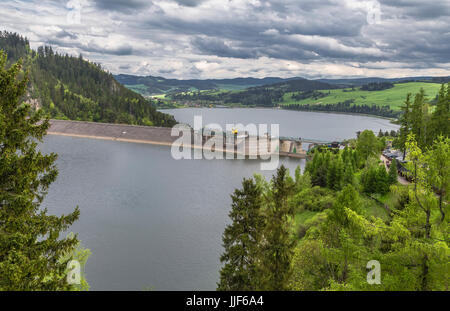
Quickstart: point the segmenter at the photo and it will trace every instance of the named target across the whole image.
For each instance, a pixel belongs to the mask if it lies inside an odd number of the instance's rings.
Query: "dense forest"
[[[405,151],[405,165],[410,182],[399,182],[396,160],[387,169],[380,159],[381,151],[387,147],[387,137],[366,130],[358,134],[357,139],[351,139],[344,150],[314,149],[312,160],[307,162],[304,172],[297,168],[293,177],[282,165],[268,182],[258,174],[252,179],[244,179],[241,187],[232,193],[231,221],[223,233],[224,252],[220,258],[223,264],[217,290],[409,290],[416,291],[449,290],[450,256],[449,241],[450,231],[450,212],[448,204],[450,196],[450,86],[442,85],[434,112],[427,111],[423,91],[416,94],[413,101],[411,95],[407,96],[400,119],[401,129],[399,135],[390,138],[396,147]],[[379,270],[374,272],[378,264]]]
[[[367,114],[374,115],[391,118],[399,117],[400,112],[392,110],[389,105],[383,106],[382,107],[375,105],[359,105],[353,104],[352,100],[348,100],[348,101],[340,103],[334,104],[292,104],[283,106],[284,109],[306,111],[336,112],[351,113]]]
[[[6,32],[0,32],[0,49],[7,53],[9,66],[21,58],[23,62],[24,70],[29,72],[29,82],[28,93],[25,98],[30,103],[36,107],[42,109],[53,118],[113,123],[122,123],[139,125],[172,126],[177,123],[172,116],[158,112],[152,103],[141,96],[126,88],[115,80],[111,73],[107,72],[98,64],[87,61],[81,56],[75,57],[54,52],[52,48],[47,46],[41,47],[36,51],[30,49],[28,40],[17,34]]]
[[[282,100],[284,92],[281,90],[262,87],[257,87],[253,88],[249,88],[243,91],[237,92],[217,92],[212,94],[210,93],[199,92],[185,93],[180,93],[171,95],[171,100],[182,101],[205,101],[213,103],[226,104],[240,104],[246,106],[255,106],[274,107]]]
[[[296,101],[298,101],[303,100],[308,98],[312,98],[315,100],[325,97],[329,95],[329,90],[327,93],[313,90],[309,91],[308,91],[293,93],[291,96],[291,98]]]
[[[389,89],[394,87],[394,84],[390,82],[373,82],[371,83],[366,84],[362,86],[361,85],[361,90],[366,91],[377,91]]]

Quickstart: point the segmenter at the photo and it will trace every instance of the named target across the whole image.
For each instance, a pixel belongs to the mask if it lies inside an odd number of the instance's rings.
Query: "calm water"
[[[176,120],[182,123],[193,125],[194,115],[202,115],[204,126],[210,123],[217,123],[225,129],[225,124],[231,124],[242,123],[244,126],[250,123],[261,124],[272,124],[280,124],[280,136],[300,137],[321,140],[334,140],[339,141],[350,138],[356,137],[356,132],[366,129],[372,130],[377,134],[380,129],[387,130],[397,130],[398,126],[390,123],[390,121],[386,119],[355,115],[323,113],[295,111],[275,109],[217,108],[188,108],[184,109],[170,109],[161,111],[174,115]]]
[[[56,152],[60,155],[57,163],[60,173],[58,179],[51,187],[44,204],[52,214],[70,213],[77,204],[81,211],[81,218],[72,226],[71,231],[78,232],[84,246],[93,251],[86,267],[87,277],[92,290],[139,290],[150,288],[157,290],[214,290],[219,277],[222,232],[227,223],[232,191],[239,186],[243,177],[251,177],[256,171],[270,178],[273,172],[260,171],[260,161],[230,160],[207,161],[203,160],[187,160],[175,161],[170,157],[170,147],[55,136],[48,136],[42,146],[43,152]],[[273,111],[273,121],[285,117],[281,127],[282,134],[285,123],[292,132],[296,123],[299,129],[303,129],[306,123],[312,124],[320,135],[315,138],[328,139],[352,136],[353,129],[364,129],[367,118],[363,117],[325,114],[315,114]],[[207,121],[221,123],[228,120],[231,112],[236,112],[236,122],[259,122],[268,116],[269,110],[249,110],[237,109],[203,110],[195,109],[196,113],[202,110]],[[311,118],[330,118],[330,124],[335,124],[339,118],[343,118],[339,133],[334,129],[330,130],[331,136],[326,137],[326,129],[320,128],[325,123],[311,123]],[[280,161],[293,172],[298,165],[304,166],[304,161],[284,159]],[[392,128],[385,120],[368,118],[371,126],[386,129]],[[174,111],[182,122],[184,113],[186,120],[195,112],[189,109]],[[307,137],[313,137],[314,130],[310,129]]]

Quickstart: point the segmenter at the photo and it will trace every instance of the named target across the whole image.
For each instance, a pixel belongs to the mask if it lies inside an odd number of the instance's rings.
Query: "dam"
[[[136,143],[172,146],[181,136],[172,136],[172,128],[118,124],[112,124],[82,121],[54,120],[50,120],[51,125],[48,131],[48,135],[55,135],[107,140]],[[300,138],[288,137],[279,137],[279,142],[275,148],[268,147],[264,152],[259,147],[262,140],[266,140],[267,146],[273,146],[271,137],[267,136],[250,136],[245,132],[243,133],[235,133],[234,139],[230,140],[226,133],[222,133],[224,136],[223,144],[215,144],[214,149],[226,152],[231,150],[235,155],[244,154],[248,156],[256,156],[265,155],[277,152],[281,156],[296,158],[306,158],[307,154],[302,145],[304,141]],[[207,131],[195,131],[191,129],[193,138],[190,147],[195,148],[203,148],[206,142],[212,139],[214,135]],[[312,143],[312,140],[307,140],[308,143]],[[201,145],[195,142],[201,141]]]

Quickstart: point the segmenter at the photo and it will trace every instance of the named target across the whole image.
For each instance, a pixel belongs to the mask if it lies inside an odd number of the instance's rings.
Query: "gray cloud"
[[[194,7],[206,1],[207,0],[173,0],[176,2],[181,5],[189,7]]]
[[[258,56],[256,52],[251,50],[252,49],[233,48],[226,44],[224,41],[217,38],[207,38],[195,37],[191,42],[194,47],[198,49],[199,52],[209,55],[214,55],[222,57],[243,58],[241,59],[255,58]]]
[[[151,1],[141,0],[92,0],[96,6],[98,8],[104,10],[117,11],[124,12],[128,13],[136,10],[140,10],[147,7],[151,5],[152,3]]]
[[[81,11],[81,25],[65,24],[64,14],[69,10],[61,2],[52,0],[5,0],[0,18],[12,30],[18,31],[30,37],[32,44],[50,43],[65,51],[80,53],[103,63],[112,70],[152,74],[159,73],[174,77],[211,77],[237,74],[244,75],[335,75],[350,76],[365,74],[391,75],[402,72],[406,74],[415,69],[448,74],[450,61],[450,1],[396,0],[379,0],[381,13],[376,23],[369,23],[367,17],[370,8],[377,0],[253,0],[249,1],[227,0],[88,0]],[[123,65],[127,62],[131,63],[127,68]],[[321,68],[327,68],[328,72],[322,72]]]
[[[87,44],[81,43],[74,41],[67,41],[55,39],[51,40],[47,40],[45,43],[47,44],[65,48],[76,48],[83,52],[87,52],[94,53],[110,55],[122,56],[131,55],[133,54],[133,48],[128,44],[124,44],[117,46],[112,47],[110,46],[102,46],[93,41],[88,42]]]

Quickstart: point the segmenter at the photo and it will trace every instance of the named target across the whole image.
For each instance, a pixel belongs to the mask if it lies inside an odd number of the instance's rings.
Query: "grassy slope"
[[[318,103],[325,104],[334,104],[351,99],[355,99],[354,103],[359,105],[364,104],[370,105],[375,104],[380,106],[389,105],[394,110],[399,110],[405,99],[407,93],[416,94],[423,87],[429,99],[433,99],[438,92],[441,85],[436,83],[412,82],[409,83],[405,83],[395,84],[394,88],[380,91],[362,91],[355,88],[355,91],[345,92],[341,89],[330,90],[330,94],[326,97],[315,100],[311,98],[299,101],[292,100],[291,97],[292,93],[288,93],[284,95],[284,100],[283,105],[287,105],[296,103],[301,104],[314,104]],[[321,92],[326,93],[329,91],[322,91]],[[348,91],[352,89],[344,89]]]

